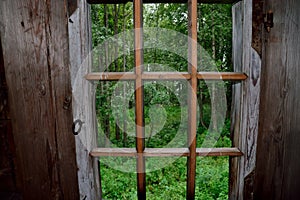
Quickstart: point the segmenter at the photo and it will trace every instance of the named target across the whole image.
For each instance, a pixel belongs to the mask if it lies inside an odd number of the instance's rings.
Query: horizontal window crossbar
[[[133,0],[88,0],[86,1],[90,4],[122,4],[130,2],[133,2]],[[230,4],[235,3],[241,0],[198,0],[198,3],[215,4]],[[189,1],[185,0],[143,0],[143,3],[186,3]]]
[[[96,157],[106,157],[110,156],[119,157],[137,157],[138,155],[135,148],[94,148],[90,153],[91,156]],[[189,155],[189,149],[187,148],[145,148],[144,153],[140,153],[145,157],[167,157],[178,156],[188,157]],[[196,156],[241,156],[244,154],[237,148],[196,148]]]
[[[90,73],[85,76],[86,79],[90,81],[108,81],[129,80],[136,80],[137,76],[139,76],[134,73],[128,72],[100,72],[96,73]],[[244,73],[230,72],[198,72],[197,75],[197,79],[202,80],[220,80],[241,81],[246,80],[248,76]],[[187,72],[144,72],[141,76],[142,80],[187,80],[191,79],[191,75]]]

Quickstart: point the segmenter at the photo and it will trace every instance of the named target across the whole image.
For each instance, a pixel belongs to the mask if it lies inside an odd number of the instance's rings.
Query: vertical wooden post
[[[136,118],[136,147],[138,155],[137,158],[137,170],[138,192],[138,199],[146,199],[146,190],[145,163],[145,159],[142,154],[144,150],[145,146],[144,131],[144,99],[143,101],[144,90],[142,77],[143,69],[143,10],[143,5],[142,0],[134,0],[134,25],[135,49],[134,54],[135,52],[135,72],[137,76],[135,83],[135,96],[136,108],[135,112]]]
[[[9,1],[0,1],[1,38],[3,46],[4,64],[7,83],[14,139],[16,150],[16,164],[17,182],[23,193],[23,199],[79,199],[76,158],[75,153],[75,141],[72,132],[72,112],[71,105],[72,95],[69,66],[69,57],[68,34],[67,2],[51,0],[39,1],[26,0],[22,1],[13,0]]]
[[[75,136],[76,146],[76,155],[78,167],[79,187],[80,199],[101,199],[101,183],[99,177],[99,172],[98,159],[89,157],[90,151],[97,146],[97,121],[95,103],[95,85],[92,83],[84,79],[84,75],[92,71],[92,65],[90,53],[92,48],[90,7],[85,0],[68,0],[69,4],[72,4],[71,9],[75,12],[68,18],[70,19],[68,24],[69,30],[70,60],[70,65],[73,96],[73,102],[72,106],[73,110],[73,120],[80,120],[84,123],[79,133]],[[79,7],[74,10],[75,5]]]
[[[261,88],[259,133],[257,143],[257,154],[254,193],[254,199],[299,199],[300,193],[299,187],[300,183],[300,150],[299,146],[300,142],[300,122],[300,70],[299,66],[300,60],[300,37],[299,33],[300,15],[300,1],[292,1],[264,0],[266,12],[270,10],[274,11],[274,26],[269,33],[265,31],[263,42],[263,60]]]
[[[253,41],[254,41],[252,33],[253,20],[256,16],[252,17],[253,13],[253,0],[237,2],[233,7],[233,51],[234,71],[239,72],[243,72],[248,75],[248,79],[239,84],[235,84],[233,88],[232,121],[231,120],[232,125],[231,129],[233,146],[238,147],[244,154],[244,156],[230,158],[230,199],[249,199],[253,198],[253,185],[255,170],[256,148],[258,129],[259,101],[260,97],[261,59],[258,52],[253,47]]]
[[[242,71],[243,49],[243,11],[242,13],[243,7],[243,2],[239,2],[232,6],[233,28],[233,40],[232,44],[233,48],[233,63],[234,71]],[[242,134],[240,134],[240,124],[242,123],[241,119],[242,113],[241,115],[242,91],[242,83],[237,83],[233,85],[232,94],[231,122],[231,138],[233,146],[241,148],[240,143],[242,139]],[[232,157],[234,158],[230,158],[230,176],[229,195],[229,199],[233,199],[233,200],[241,198],[239,192],[240,188],[240,183],[243,179],[240,175],[243,169],[239,167],[239,163],[243,161],[244,158]]]
[[[197,0],[188,0],[188,31],[189,35],[188,48],[188,64],[189,72],[191,76],[189,91],[189,98],[188,109],[189,117],[188,124],[189,122],[188,129],[188,141],[190,154],[187,161],[187,199],[195,199],[195,187],[196,165],[196,143],[197,121],[197,63]]]

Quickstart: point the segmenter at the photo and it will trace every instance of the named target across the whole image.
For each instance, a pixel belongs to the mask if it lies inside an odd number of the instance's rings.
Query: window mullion
[[[186,199],[195,199],[195,187],[196,165],[196,142],[197,120],[197,62],[197,0],[188,0],[188,31],[189,35],[188,44],[188,62],[189,72],[191,75],[189,91],[188,114],[189,114],[188,127],[188,141],[190,154],[187,161],[187,192]]]
[[[142,0],[134,0],[133,4],[134,8],[134,39],[135,49],[134,53],[135,69],[136,78],[135,79],[135,100],[136,134],[136,139],[137,161],[137,179],[138,199],[146,199],[146,188],[145,159],[143,153],[145,148],[144,125],[144,102],[143,98],[144,94],[144,90],[142,77],[143,69],[143,29],[142,31],[143,23],[143,4]]]
[[[197,67],[197,4],[207,0],[188,0],[188,55],[188,72],[144,72],[143,68],[144,62],[143,41],[144,37],[143,28],[143,3],[146,3],[146,0],[133,0],[134,34],[134,72],[96,72],[87,74],[85,78],[90,81],[120,81],[118,80],[134,81],[135,85],[135,110],[136,132],[136,148],[95,148],[89,154],[94,157],[112,156],[136,157],[137,187],[137,195],[139,200],[146,199],[146,157],[159,157],[180,156],[187,157],[187,176],[186,199],[195,199],[196,161],[196,156],[243,156],[243,153],[237,148],[197,148],[196,136],[197,130],[197,100],[198,80],[221,80],[242,81],[247,79],[247,74],[240,72],[198,72]],[[144,101],[144,90],[143,81],[151,80],[185,80],[189,81],[188,94],[188,147],[182,148],[145,148],[145,136]],[[107,3],[117,3],[120,1],[109,1],[103,0]],[[221,0],[214,0],[210,3],[215,2],[219,3],[224,2]],[[223,1],[230,2],[235,0],[225,0]]]
[[[95,72],[94,73],[90,73],[86,75],[86,79],[92,81],[109,81],[130,80],[134,80],[136,79],[136,75],[135,73],[127,72],[103,72],[99,73]],[[247,79],[247,75],[245,73],[233,72],[198,72],[197,75],[197,79],[200,80],[223,80],[238,81],[242,81]],[[190,73],[186,72],[143,72],[142,77],[143,80],[189,80],[192,78],[191,77]]]

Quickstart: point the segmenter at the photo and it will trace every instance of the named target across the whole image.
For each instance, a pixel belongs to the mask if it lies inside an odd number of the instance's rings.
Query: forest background
[[[145,124],[149,126],[148,134],[146,140],[146,147],[158,148],[166,146],[175,136],[178,130],[188,128],[182,125],[182,116],[186,114],[178,99],[178,95],[182,101],[186,101],[187,84],[177,81],[170,81],[166,84],[160,84],[156,82],[150,82],[145,85],[144,107],[145,111]],[[97,84],[96,103],[99,135],[98,139],[100,147],[112,146],[117,147],[135,147],[135,137],[132,137],[128,119],[134,119],[134,95],[126,95],[134,93],[134,85],[130,82],[120,84],[116,82],[100,82]],[[198,4],[198,42],[206,51],[214,61],[218,71],[223,72],[232,71],[232,20],[231,5],[226,4]],[[226,104],[227,108],[225,121],[221,129],[214,124],[218,115],[218,111],[215,98],[217,89],[210,90],[208,84],[204,81],[199,81],[198,88],[198,94],[199,116],[197,134],[197,147],[201,147],[205,139],[209,134],[213,137],[217,136],[211,147],[231,147],[230,132],[230,115],[232,83],[228,82],[223,83],[226,89]],[[197,161],[196,180],[196,199],[208,200],[213,199],[228,199],[229,175],[229,157],[198,157]],[[92,5],[91,11],[93,48],[95,48],[112,36],[119,34],[125,31],[133,29],[133,3],[115,5]],[[166,167],[147,173],[146,177],[147,191],[147,199],[185,199],[186,181],[186,158],[180,157]],[[156,27],[170,29],[188,35],[188,10],[186,4],[144,4],[144,27]],[[104,199],[137,199],[136,190],[136,174],[119,171],[101,161],[101,157],[100,162],[102,190]],[[100,63],[105,66],[107,71],[115,72],[132,70],[134,65],[134,52],[124,54],[125,48],[119,47],[111,49],[107,47]],[[155,49],[144,50],[144,63],[160,63],[149,71],[160,71],[159,66],[165,65],[177,71],[187,71],[187,61],[169,52]],[[117,94],[119,102],[129,102],[126,112],[122,103],[118,104],[118,108],[112,107],[112,95],[116,96],[115,91],[121,86],[122,90]],[[164,109],[154,109],[155,115],[153,118],[153,108],[156,104]],[[125,45],[128,41],[124,38],[117,38]],[[114,62],[109,62],[110,57],[118,57]],[[209,127],[219,134],[211,134]],[[160,161],[152,160],[148,165]],[[171,90],[168,85],[173,85]],[[124,162],[121,157],[119,162]],[[119,113],[112,111],[117,109]],[[161,125],[163,119],[165,123]],[[182,142],[186,142],[183,137]]]

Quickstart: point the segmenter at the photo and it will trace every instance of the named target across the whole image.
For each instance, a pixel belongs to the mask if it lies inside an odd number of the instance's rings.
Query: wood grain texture
[[[78,9],[68,18],[70,19],[68,24],[69,30],[70,60],[71,68],[70,66],[73,96],[72,100],[73,116],[73,120],[80,120],[84,122],[80,132],[75,138],[76,144],[76,153],[78,169],[78,176],[80,199],[101,199],[101,187],[99,177],[98,160],[90,157],[89,152],[97,146],[97,128],[95,102],[95,92],[96,88],[94,84],[84,79],[84,75],[92,71],[90,56],[91,46],[91,34],[90,7],[85,0],[80,0],[78,3]]]
[[[79,199],[74,137],[71,130],[72,118],[72,110],[63,109],[65,99],[72,94],[69,70],[69,61],[66,2],[52,0],[42,1],[22,0],[0,1],[1,40],[2,39],[5,72],[7,81],[9,100],[16,152],[17,186],[22,189],[23,199]]]
[[[248,78],[240,84],[235,84],[233,88],[233,95],[232,132],[233,146],[237,147],[244,153],[243,157],[231,159],[230,164],[230,199],[243,199],[244,195],[244,192],[252,192],[244,189],[254,188],[247,185],[255,181],[248,178],[254,178],[254,176],[248,176],[249,174],[253,174],[255,169],[258,128],[259,112],[261,60],[259,55],[252,47],[253,42],[252,33],[252,1],[245,1],[237,4],[233,8],[234,23],[233,34],[233,44],[234,48],[233,52],[234,56],[234,71],[241,71],[248,75]]]
[[[241,51],[243,44],[243,3],[239,2],[232,7],[233,25],[233,61],[234,71],[242,72],[242,68],[243,60],[242,62],[243,55],[243,51]],[[231,138],[233,146],[241,146],[240,143],[241,138],[240,137],[241,112],[242,92],[242,83],[238,83],[233,85],[232,92],[232,99],[231,114]],[[239,193],[239,186],[241,181],[240,174],[241,168],[240,170],[239,164],[244,158],[230,158],[230,174],[229,195],[229,199],[233,200],[238,199]]]
[[[300,142],[300,112],[300,92],[299,83],[300,71],[299,67],[300,59],[299,55],[300,49],[300,37],[299,33],[300,15],[300,1],[292,0],[288,1],[270,0],[266,0],[265,9],[271,9],[274,13],[274,28],[272,28],[270,33],[265,33],[265,47],[263,53],[262,83],[260,109],[260,117],[256,169],[256,175],[254,199],[299,199],[300,193],[299,187],[300,183],[300,150],[299,146]]]
[[[255,171],[254,169],[251,173],[246,176],[244,180],[244,184],[243,199],[247,200],[250,199],[248,200],[254,199],[254,185],[255,175]]]

